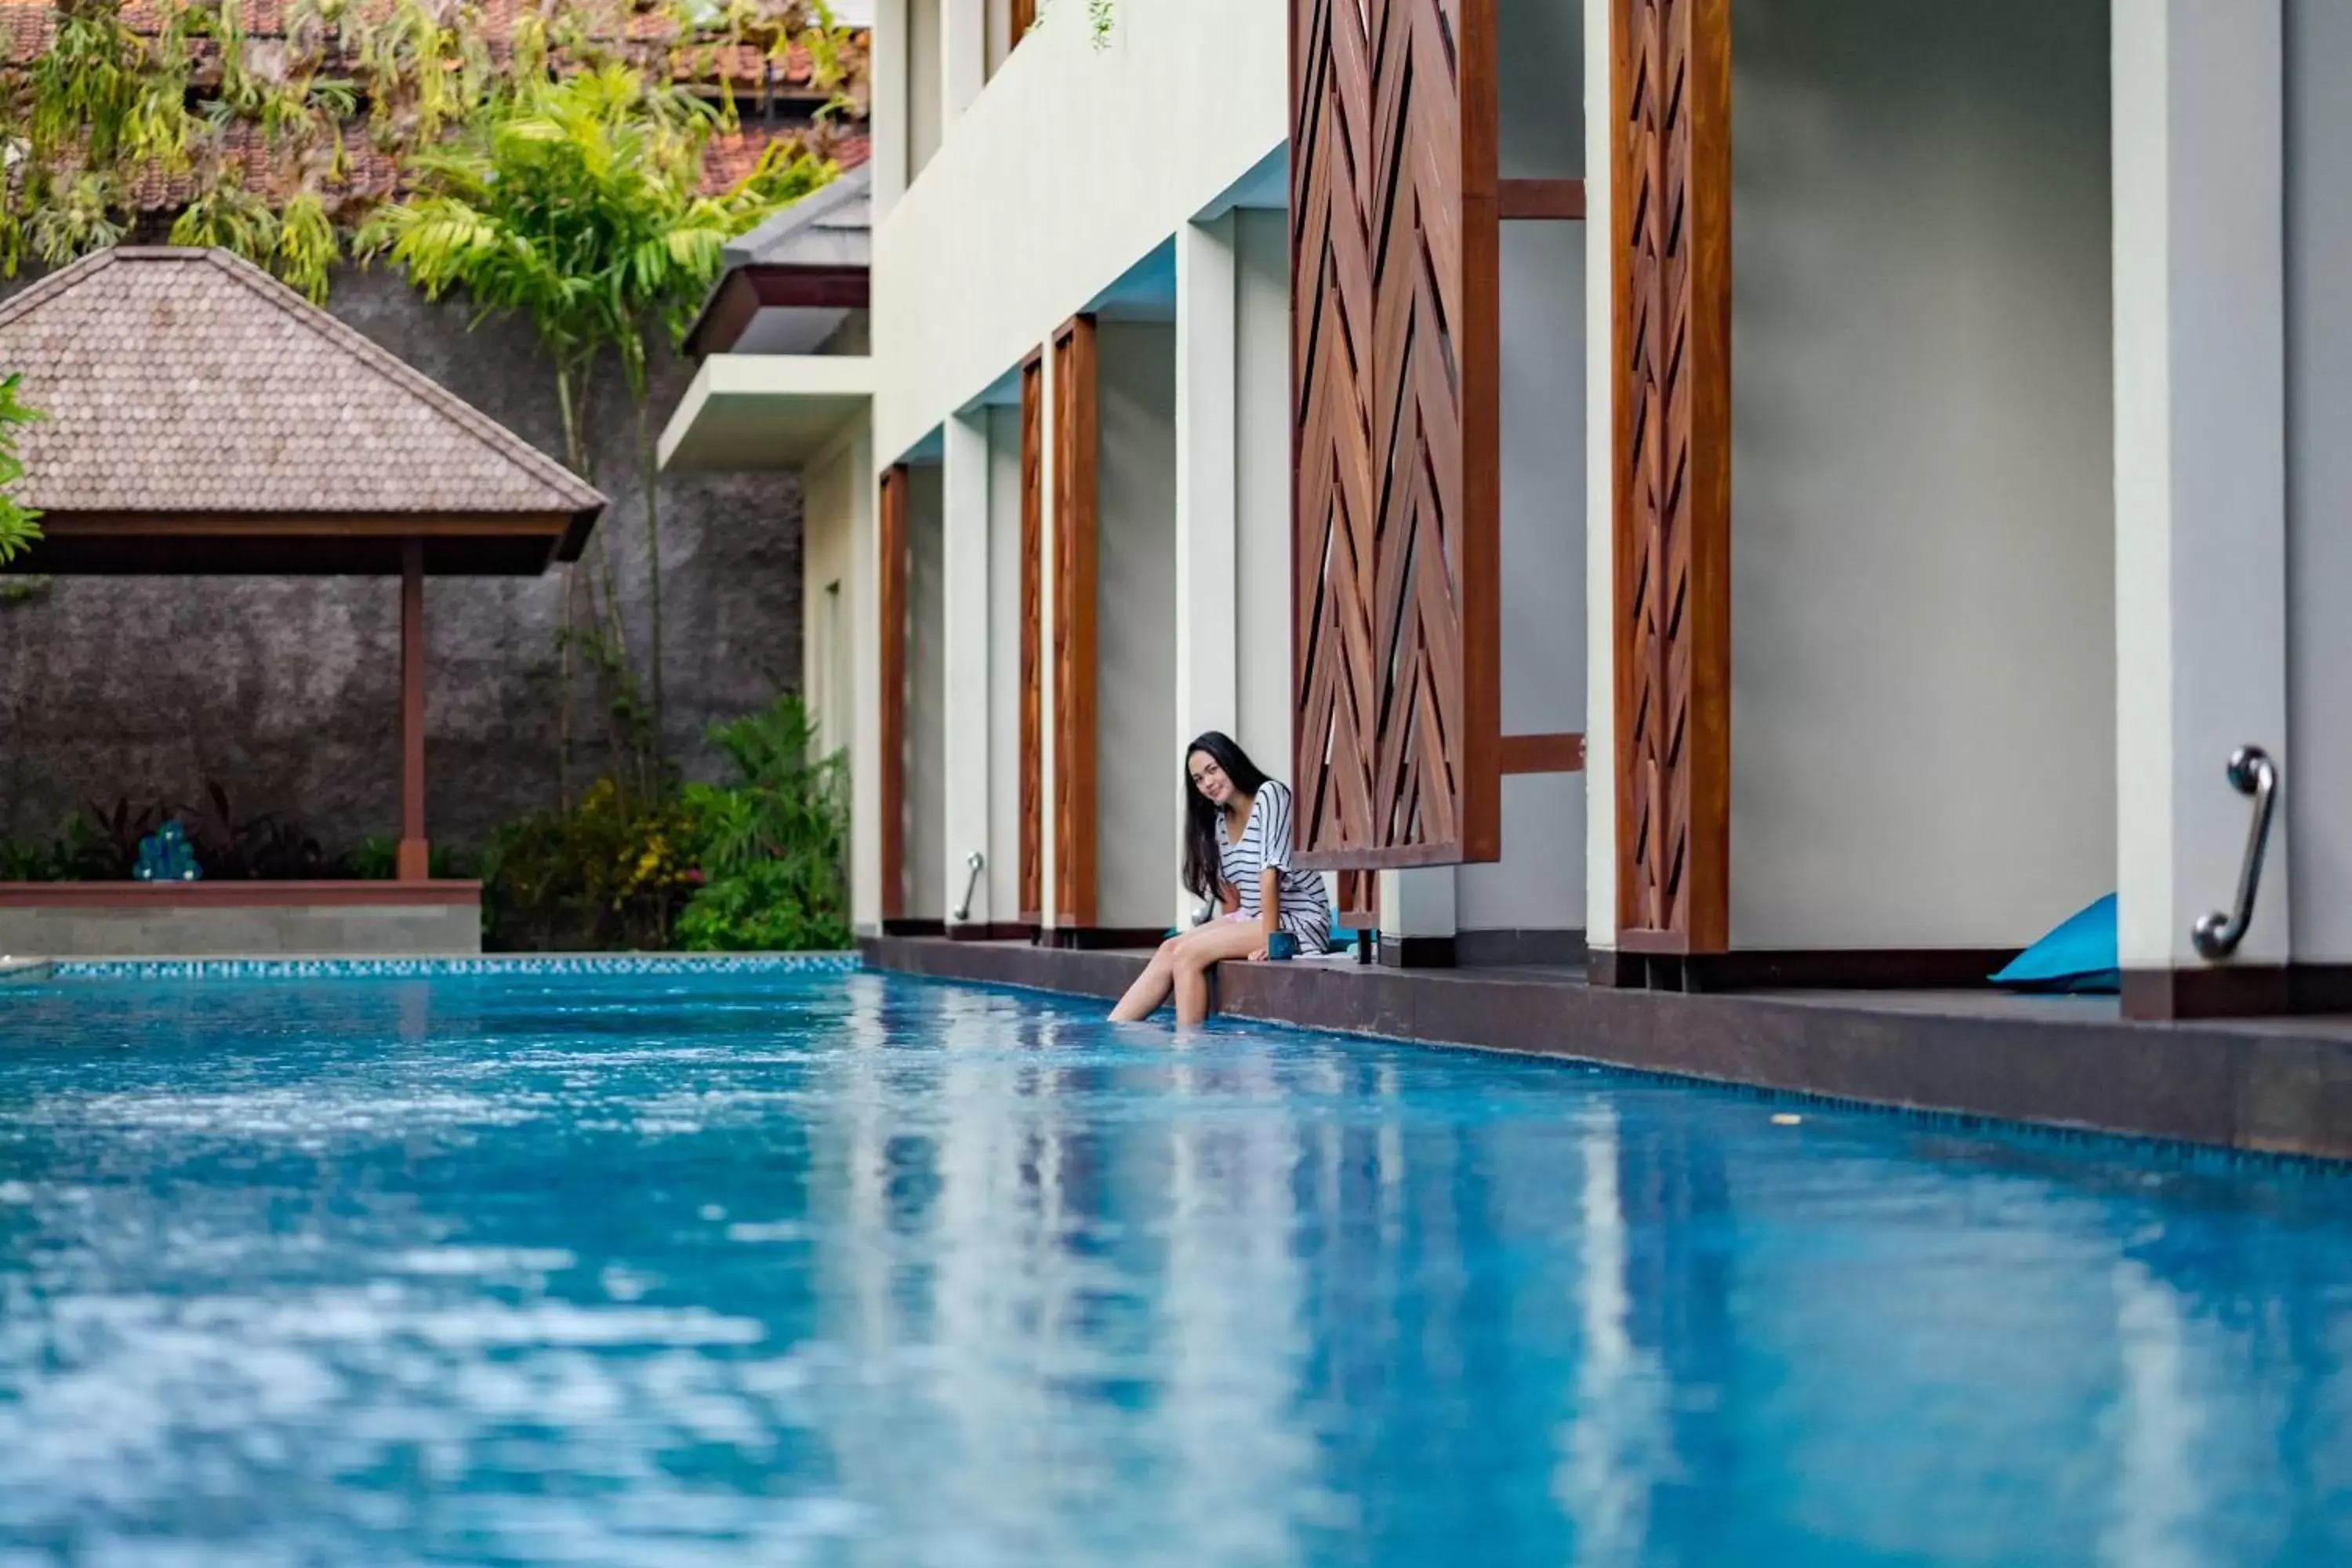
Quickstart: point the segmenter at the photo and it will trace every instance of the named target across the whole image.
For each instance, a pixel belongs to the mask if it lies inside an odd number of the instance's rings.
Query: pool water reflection
[[[2320,1564],[2352,1559],[2352,1178],[2104,1143],[1977,1132],[1538,1063],[1223,1025],[1192,1037],[1100,1024],[1096,1006],[866,976],[56,984],[0,993],[0,1564],[857,1563]]]

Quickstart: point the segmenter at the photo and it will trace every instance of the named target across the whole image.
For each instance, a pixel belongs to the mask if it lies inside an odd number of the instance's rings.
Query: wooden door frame
[[[1731,346],[1730,0],[1609,0],[1612,95],[1612,412],[1617,948],[1629,953],[1686,956],[1727,952],[1730,788],[1730,352]],[[1663,82],[1684,83],[1678,106],[1634,96]]]
[[[1055,926],[1081,932],[1097,927],[1098,910],[1097,861],[1098,506],[1097,345],[1095,318],[1082,314],[1063,324],[1053,338],[1054,576],[1055,759]]]
[[[1018,919],[1032,929],[1043,922],[1045,886],[1045,838],[1044,675],[1045,660],[1044,613],[1045,521],[1044,355],[1042,350],[1030,354],[1021,367],[1020,442],[1021,617],[1020,626]]]

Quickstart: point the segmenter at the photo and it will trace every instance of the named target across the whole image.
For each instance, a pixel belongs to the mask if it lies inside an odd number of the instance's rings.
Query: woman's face
[[[1221,808],[1232,802],[1235,793],[1234,785],[1215,759],[1205,752],[1194,752],[1188,759],[1187,767],[1193,787],[1205,800]]]

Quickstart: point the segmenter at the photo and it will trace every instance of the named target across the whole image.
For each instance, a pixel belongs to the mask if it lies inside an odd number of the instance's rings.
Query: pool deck
[[[1693,994],[1591,987],[1580,968],[1393,969],[1327,960],[1303,963],[1223,965],[1217,994],[1220,1013],[1298,1026],[1548,1056],[1857,1101],[2277,1153],[2352,1160],[2352,1016],[2156,1024],[2122,1022],[2114,998],[2021,998],[1992,992],[1762,992]],[[899,973],[1112,998],[1147,962],[1143,952],[1085,952],[923,937],[872,937],[860,944],[869,966]]]

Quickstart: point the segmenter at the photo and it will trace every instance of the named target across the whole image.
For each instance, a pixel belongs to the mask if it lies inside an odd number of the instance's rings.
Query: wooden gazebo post
[[[430,880],[429,853],[425,817],[425,650],[423,540],[411,536],[402,546],[400,730],[403,759],[402,796],[402,830],[397,857],[397,879],[406,883]]]

